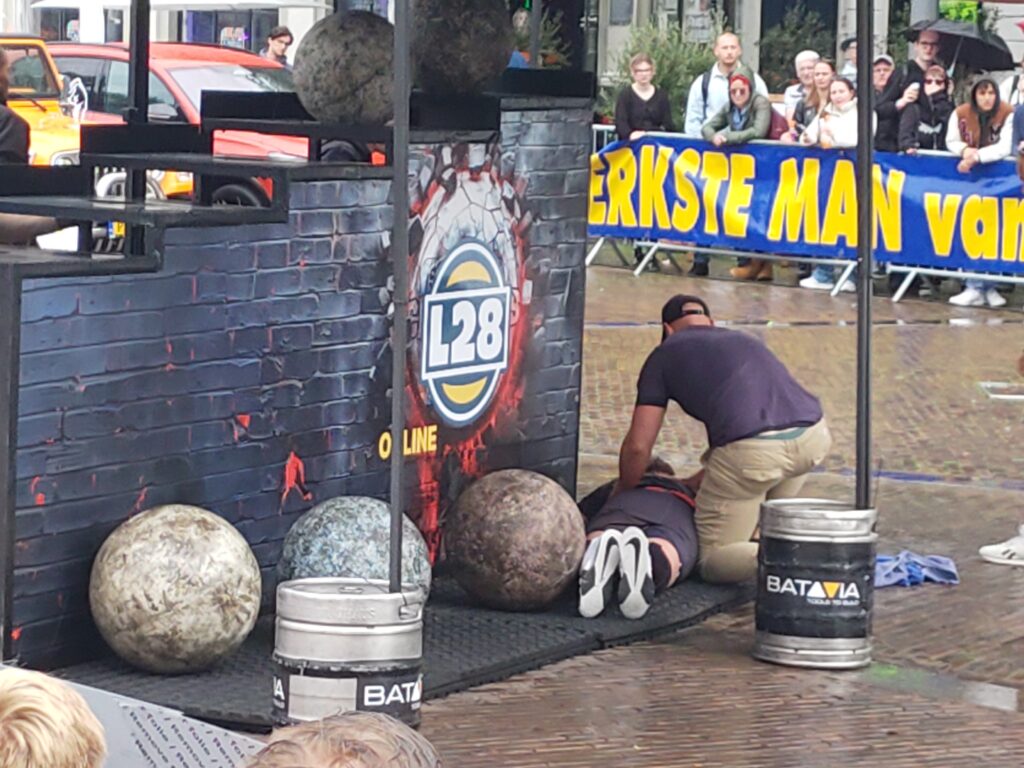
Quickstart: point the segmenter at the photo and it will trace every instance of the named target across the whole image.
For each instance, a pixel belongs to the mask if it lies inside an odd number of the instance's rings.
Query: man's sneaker
[[[581,564],[579,578],[579,614],[585,618],[592,618],[601,614],[612,596],[615,585],[614,578],[617,574],[620,563],[621,534],[616,530],[609,529],[589,541]]]
[[[687,273],[688,276],[693,277],[706,277],[709,273],[709,268],[707,264],[694,261]]]
[[[834,288],[834,283],[830,281],[828,282],[819,281],[812,273],[812,275],[800,280],[799,282],[799,286],[804,288],[820,290],[830,290]]]
[[[952,297],[948,300],[950,304],[966,307],[969,306],[983,306],[986,302],[985,296],[979,289],[968,287],[958,294]]]
[[[857,288],[855,283],[851,280],[846,280],[842,285],[840,289],[841,292],[852,293],[856,292]]]
[[[620,576],[618,592],[621,613],[627,618],[639,619],[647,613],[654,598],[655,590],[648,539],[641,529],[631,525],[622,532],[621,540]]]
[[[979,555],[984,559],[990,562],[1006,565],[1024,566],[1024,523],[1019,527],[1018,535],[1000,543],[984,546],[979,549]]]
[[[1005,298],[994,288],[989,288],[985,294],[985,299],[989,307],[997,308],[1003,306],[1007,303]]]

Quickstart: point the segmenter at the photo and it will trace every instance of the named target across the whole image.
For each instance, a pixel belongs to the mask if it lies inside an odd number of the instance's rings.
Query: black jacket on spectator
[[[813,105],[808,103],[805,99],[801,99],[796,105],[793,117],[794,121],[794,127],[798,135],[801,134],[817,115],[818,111]]]
[[[899,127],[899,150],[903,152],[911,148],[946,151],[946,133],[951,113],[955,110],[953,103],[945,92],[940,92],[928,97],[922,93],[917,102],[909,104],[901,113]]]
[[[28,159],[30,130],[27,122],[14,112],[2,102],[0,102],[0,164],[28,164]]]
[[[876,104],[875,108],[876,118],[875,150],[894,152],[898,150],[897,139],[901,117],[901,113],[897,110],[895,101],[882,101],[885,92],[875,91]]]
[[[894,71],[883,93],[877,97],[876,109],[877,125],[875,137],[875,149],[882,151],[897,151],[899,147],[898,137],[901,114],[896,108],[896,102],[910,85],[915,82],[920,85],[923,99],[924,83],[924,72],[915,60],[910,60]]]
[[[672,120],[670,106],[666,93],[661,89],[656,88],[652,96],[646,101],[638,96],[629,84],[619,94],[616,104],[615,115],[616,132],[620,140],[628,140],[632,131],[656,131],[675,132]]]

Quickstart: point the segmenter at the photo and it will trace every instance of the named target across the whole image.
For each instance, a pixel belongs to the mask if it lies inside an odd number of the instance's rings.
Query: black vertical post
[[[132,0],[131,6],[129,57],[129,80],[128,84],[129,108],[125,117],[128,125],[143,125],[148,122],[150,38],[150,0]],[[145,202],[147,186],[145,170],[130,170],[127,176],[125,199],[136,202]],[[130,226],[126,233],[126,255],[141,255],[144,251],[144,242],[145,232],[142,227]]]
[[[541,68],[542,64],[540,50],[540,43],[542,28],[542,24],[543,4],[542,0],[532,0],[529,22],[529,38],[530,68]]]
[[[0,266],[0,630],[2,637],[0,660],[10,659],[12,651],[12,630],[13,582],[16,527],[16,464],[18,397],[20,358],[21,282],[12,265]]]
[[[404,466],[403,437],[405,422],[405,378],[407,354],[407,310],[409,287],[408,263],[409,251],[408,224],[409,215],[408,182],[411,64],[409,52],[409,0],[396,0],[394,8],[394,122],[393,126],[392,187],[393,217],[391,250],[395,281],[392,347],[393,358],[391,435],[392,439],[390,490],[391,512],[389,586],[391,592],[401,591],[402,528],[404,508],[403,470]]]
[[[857,3],[857,62],[858,124],[857,164],[856,182],[858,205],[858,281],[856,420],[856,504],[858,509],[868,509],[871,505],[871,346],[874,212],[873,197],[873,129],[874,95],[872,81],[872,61],[874,57],[873,26],[874,3],[861,1]]]

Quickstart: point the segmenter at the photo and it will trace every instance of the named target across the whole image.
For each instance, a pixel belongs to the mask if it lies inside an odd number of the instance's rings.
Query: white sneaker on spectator
[[[1020,525],[1018,535],[1000,543],[983,546],[979,549],[979,555],[987,561],[1005,565],[1024,566],[1024,525]]]
[[[984,306],[986,299],[985,295],[979,290],[975,288],[968,287],[958,294],[949,298],[949,303],[958,306]]]
[[[812,275],[799,281],[800,287],[819,290],[830,290],[834,288],[834,282],[822,282],[820,281]]]
[[[985,299],[989,306],[994,308],[1003,307],[1006,303],[1006,299],[994,288],[989,288],[985,294]]]
[[[840,291],[850,293],[856,292],[856,286],[854,282],[850,280],[846,280],[842,285]]]

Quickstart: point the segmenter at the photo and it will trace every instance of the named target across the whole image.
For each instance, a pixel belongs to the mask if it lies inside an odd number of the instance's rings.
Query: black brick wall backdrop
[[[177,502],[207,507],[232,522],[251,544],[265,572],[264,604],[272,601],[273,571],[284,535],[297,516],[318,501],[345,493],[387,497],[387,464],[377,456],[377,440],[390,418],[373,405],[382,398],[379,366],[387,350],[388,231],[393,220],[387,179],[294,183],[288,224],[168,231],[165,268],[156,275],[26,282],[24,292],[17,476],[17,530],[13,648],[25,663],[48,666],[96,654],[100,645],[89,615],[87,593],[91,561],[105,537],[130,515],[159,504]],[[543,311],[543,323],[529,342],[531,365],[516,431],[488,448],[487,468],[515,465],[540,469],[572,490],[575,480],[584,284],[586,162],[591,114],[586,106],[517,101],[506,110],[501,142],[528,183],[526,195],[534,214],[527,267],[534,279],[533,305]],[[284,466],[292,452],[304,462],[305,486],[283,493]]]

